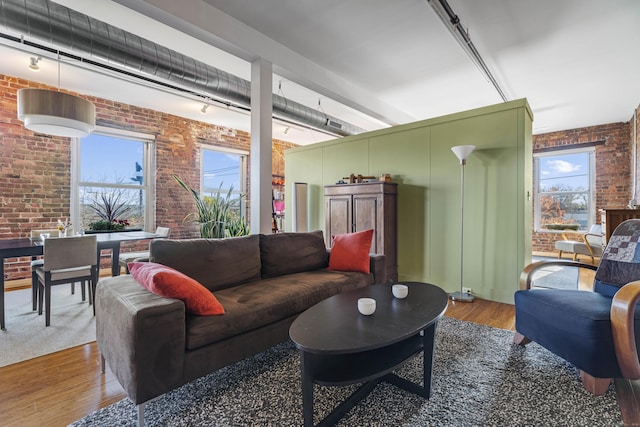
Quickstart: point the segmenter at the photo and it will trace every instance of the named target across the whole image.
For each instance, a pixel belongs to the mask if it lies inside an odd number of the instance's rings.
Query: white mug
[[[370,315],[374,313],[376,309],[376,303],[375,299],[369,298],[361,298],[359,299],[358,300],[358,309],[361,314],[366,315]]]
[[[408,287],[407,285],[399,284],[394,284],[392,287],[392,292],[394,296],[394,297],[402,299],[403,298],[407,297],[408,293]]]

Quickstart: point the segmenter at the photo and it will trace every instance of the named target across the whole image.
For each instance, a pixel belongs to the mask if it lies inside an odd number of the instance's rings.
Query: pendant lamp
[[[46,89],[29,88],[19,89],[17,93],[17,110],[19,120],[23,121],[26,128],[35,132],[44,134],[67,137],[84,137],[90,134],[95,128],[96,113],[94,104],[79,97],[59,91],[60,87],[60,55],[58,51],[58,92]]]
[[[25,88],[18,90],[17,99],[18,118],[22,121],[27,129],[44,134],[68,137],[84,137],[90,134],[95,128],[95,108],[94,104],[86,100],[70,94],[45,89]]]

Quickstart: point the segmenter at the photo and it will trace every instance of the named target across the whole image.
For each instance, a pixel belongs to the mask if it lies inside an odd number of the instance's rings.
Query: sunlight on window
[[[100,230],[144,229],[148,194],[147,180],[143,165],[145,164],[145,146],[148,142],[124,137],[110,136],[95,133],[79,140],[79,181],[77,189],[79,218],[83,229]]]
[[[534,160],[534,168],[537,172],[536,189],[536,204],[535,209],[536,229],[560,229],[575,227],[580,230],[587,230],[594,216],[592,198],[592,167],[593,151],[584,151],[559,154],[559,152],[536,156]]]

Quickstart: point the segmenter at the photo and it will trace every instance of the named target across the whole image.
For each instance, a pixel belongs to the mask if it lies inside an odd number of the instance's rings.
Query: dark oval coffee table
[[[417,282],[401,282],[409,286],[408,296],[403,299],[393,298],[390,284],[380,284],[341,293],[318,303],[301,314],[291,325],[289,335],[300,352],[301,364],[304,426],[313,426],[313,384],[338,386],[364,382],[364,384],[328,415],[319,425],[333,425],[373,389],[380,382],[385,381],[426,398],[430,396],[434,338],[437,322],[447,308],[448,295],[435,285]],[[423,376],[423,386],[413,383],[392,373],[421,351],[424,355]],[[358,312],[357,301],[363,297],[375,298],[377,307],[374,315],[364,316]]]

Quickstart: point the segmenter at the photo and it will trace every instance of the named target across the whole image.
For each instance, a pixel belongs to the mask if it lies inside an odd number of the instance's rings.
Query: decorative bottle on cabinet
[[[387,276],[385,282],[392,280],[397,282],[397,183],[385,182],[372,182],[368,183],[328,185],[324,187],[325,203],[325,220],[326,224],[325,237],[327,247],[331,247],[332,236],[366,230],[373,229],[374,233],[372,240],[371,253],[385,254]]]

